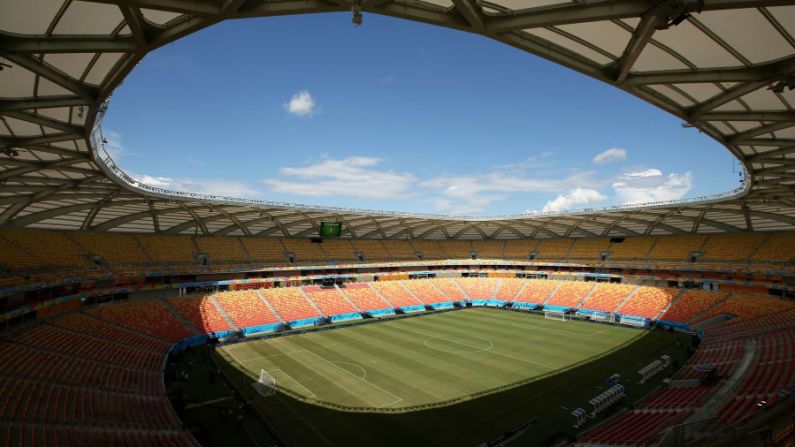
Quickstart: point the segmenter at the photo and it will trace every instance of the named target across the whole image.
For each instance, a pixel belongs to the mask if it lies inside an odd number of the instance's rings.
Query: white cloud
[[[292,96],[289,101],[283,104],[283,107],[291,114],[299,116],[310,116],[318,111],[319,109],[314,99],[311,95],[308,90],[302,90]]]
[[[660,171],[656,169],[648,169],[643,171],[629,172],[618,179],[612,186],[620,202],[626,204],[636,204],[650,202],[682,199],[693,188],[693,176],[691,171],[683,174],[671,173],[666,176]]]
[[[278,169],[281,175],[290,177],[290,179],[266,179],[262,181],[274,192],[316,197],[343,196],[372,199],[388,199],[405,198],[410,192],[411,187],[417,180],[411,173],[380,170],[374,168],[384,160],[374,157],[349,157],[341,159],[325,159],[318,163],[301,167],[285,167]],[[296,177],[303,181],[295,181]]]
[[[560,194],[554,199],[547,202],[543,209],[544,212],[556,212],[568,210],[599,202],[608,198],[595,189],[585,188],[575,188],[564,194]]]
[[[620,148],[610,148],[597,155],[593,158],[593,162],[597,164],[605,164],[616,161],[622,161],[627,159],[626,149]]]
[[[156,187],[174,191],[185,192],[224,196],[236,198],[256,198],[260,196],[260,192],[242,182],[224,179],[203,179],[199,180],[190,178],[174,179],[166,177],[132,174],[131,176],[141,183]]]
[[[113,160],[117,162],[124,157],[135,156],[139,157],[143,155],[132,151],[123,144],[123,137],[120,133],[110,130],[105,130],[103,134],[105,141],[105,148]]]

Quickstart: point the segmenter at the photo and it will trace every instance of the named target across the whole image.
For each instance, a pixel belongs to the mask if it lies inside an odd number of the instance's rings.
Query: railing
[[[150,185],[132,177],[117,165],[106,148],[107,142],[102,134],[101,123],[109,102],[105,102],[99,111],[91,134],[92,150],[101,169],[131,191],[170,200],[179,199],[187,199],[223,205],[247,206],[273,208],[284,208],[329,213],[364,214],[410,218],[422,218],[443,220],[482,221],[514,220],[530,218],[583,215],[589,215],[603,212],[628,211],[664,207],[674,205],[679,206],[691,204],[712,203],[744,195],[750,188],[751,184],[747,171],[741,185],[731,191],[686,199],[658,201],[633,204],[614,205],[605,207],[573,209],[561,211],[531,212],[516,214],[492,216],[474,216],[464,215],[458,216],[430,213],[400,212],[360,208],[361,209],[272,201],[267,201],[171,190]]]

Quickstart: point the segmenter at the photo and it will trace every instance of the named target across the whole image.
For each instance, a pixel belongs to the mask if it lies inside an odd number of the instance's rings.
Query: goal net
[[[612,323],[615,322],[615,316],[614,314],[606,313],[595,313],[590,316],[591,320],[595,321]]]
[[[563,321],[570,319],[571,318],[566,316],[565,312],[559,311],[544,311],[544,316],[546,319],[550,319],[554,320]]]
[[[276,381],[274,377],[269,374],[266,370],[262,369],[259,378],[256,382],[252,383],[252,387],[262,396],[265,397],[273,395],[276,391]]]

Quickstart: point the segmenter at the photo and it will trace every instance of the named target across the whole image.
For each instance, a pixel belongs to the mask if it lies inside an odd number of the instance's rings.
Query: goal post
[[[259,378],[256,382],[252,383],[252,387],[262,396],[265,397],[272,396],[276,391],[276,379],[272,376],[265,370],[261,369]]]
[[[567,317],[566,313],[562,311],[545,310],[544,315],[545,319],[548,319],[561,321],[565,321],[570,319],[570,317]]]

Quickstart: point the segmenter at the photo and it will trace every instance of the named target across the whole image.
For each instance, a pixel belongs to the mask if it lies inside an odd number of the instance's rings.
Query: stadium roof
[[[104,150],[99,122],[110,94],[145,55],[163,45],[226,19],[352,10],[351,0],[3,0],[0,4],[0,182],[0,225],[15,227],[225,235],[316,236],[320,221],[343,221],[345,237],[369,238],[490,239],[656,235],[795,229],[795,85],[795,1],[691,0],[354,0],[362,10],[478,33],[607,82],[675,115],[726,146],[746,166],[746,181],[733,192],[696,200],[565,213],[486,217],[461,217],[328,208],[176,193],[141,185],[119,170]]]

